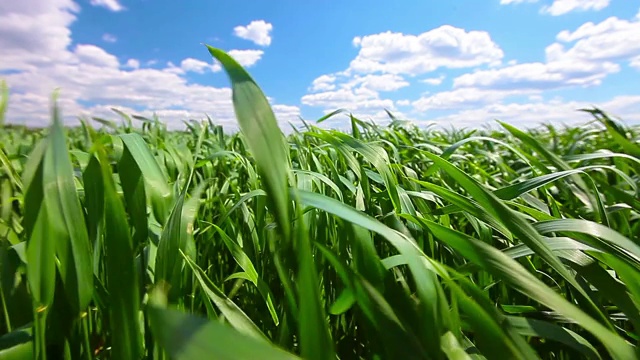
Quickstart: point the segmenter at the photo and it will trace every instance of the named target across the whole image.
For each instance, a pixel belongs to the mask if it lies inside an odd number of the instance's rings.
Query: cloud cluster
[[[558,33],[555,42],[545,48],[544,61],[523,63],[512,61],[502,65],[503,52],[486,32],[464,30],[445,26],[415,36],[389,32],[354,38],[354,45],[361,49],[344,72],[323,75],[314,80],[308,94],[301,98],[304,105],[320,107],[327,111],[342,107],[375,115],[382,108],[394,109],[411,107],[410,117],[434,117],[440,122],[459,120],[471,123],[486,122],[496,118],[526,122],[530,120],[537,122],[555,119],[585,119],[584,114],[577,113],[575,109],[591,105],[579,102],[558,100],[546,101],[544,95],[549,91],[582,87],[597,87],[610,75],[621,71],[623,63],[640,70],[640,17],[629,20],[611,17],[599,23],[588,22],[571,31],[565,30]],[[421,83],[440,87],[446,77],[432,75],[417,81],[411,81],[415,75],[430,74],[441,68],[470,68],[474,70],[452,78],[452,88],[434,93],[426,93],[414,100],[404,99],[393,101],[380,94]],[[607,110],[617,111],[631,121],[637,120],[640,109],[640,96],[619,96],[601,105]],[[576,2],[584,9],[599,9],[606,5],[602,2]],[[568,6],[575,3],[556,1],[557,6]],[[502,0],[504,4],[521,2],[525,0]],[[374,81],[364,81],[364,77],[373,77]],[[543,116],[544,111],[554,112]]]
[[[353,43],[359,50],[358,54],[350,63],[349,67],[344,71],[320,76],[314,80],[310,88],[311,93],[302,97],[301,101],[304,105],[322,108],[326,111],[344,107],[364,117],[387,117],[382,109],[397,110],[396,105],[393,100],[384,97],[381,93],[392,92],[411,85],[410,78],[423,74],[427,74],[443,68],[450,69],[466,68],[483,65],[496,66],[500,64],[504,54],[501,48],[493,41],[488,33],[483,31],[470,31],[446,25],[417,35],[388,32],[353,38]],[[443,82],[444,76],[425,78],[422,82],[435,86]]]
[[[0,3],[0,46],[2,53],[0,60],[0,76],[8,81],[11,93],[7,119],[12,122],[41,126],[49,122],[50,95],[56,88],[60,89],[60,104],[67,123],[74,123],[79,115],[115,117],[110,108],[117,107],[130,112],[148,115],[155,111],[172,128],[182,127],[182,121],[190,118],[203,119],[207,113],[217,122],[231,128],[236,126],[229,87],[218,88],[189,82],[185,76],[188,73],[220,72],[221,68],[219,64],[192,58],[183,59],[178,66],[170,63],[163,67],[150,67],[151,63],[143,64],[137,59],[121,59],[95,44],[73,44],[70,28],[80,10],[77,4],[71,0],[22,0]],[[232,50],[228,52],[244,66],[254,66],[263,56],[263,50]],[[274,110],[280,122],[296,121],[300,110],[295,106],[274,104]],[[92,1],[113,11],[120,9],[118,1]]]

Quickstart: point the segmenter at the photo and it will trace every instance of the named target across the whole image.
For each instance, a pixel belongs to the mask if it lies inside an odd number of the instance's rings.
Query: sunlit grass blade
[[[110,306],[109,313],[113,331],[112,346],[114,357],[125,359],[138,359],[143,355],[142,342],[142,335],[138,319],[140,306],[140,291],[139,276],[135,262],[135,251],[131,237],[124,207],[116,191],[110,166],[101,148],[97,154],[102,171],[102,178],[94,178],[93,181],[100,181],[103,187],[104,199],[105,233],[104,237],[107,284]]]
[[[237,120],[241,130],[262,175],[263,175],[268,197],[273,205],[273,210],[280,231],[287,242],[290,235],[289,209],[291,208],[288,190],[288,181],[290,164],[288,155],[286,151],[284,139],[268,101],[262,91],[249,74],[231,57],[222,50],[207,46],[210,54],[222,64],[231,81],[233,93],[233,102]]]
[[[50,129],[49,140],[49,147],[44,157],[43,170],[44,204],[47,210],[50,232],[49,240],[56,243],[56,255],[59,262],[58,268],[70,303],[74,312],[78,313],[87,307],[92,297],[93,291],[93,271],[92,254],[87,231],[84,225],[84,215],[78,197],[74,181],[73,169],[67,148],[66,140],[58,108],[54,103],[53,112],[53,124]]]
[[[156,160],[150,151],[143,138],[137,134],[124,134],[119,136],[123,143],[135,161],[144,179],[146,187],[146,192],[150,198],[155,217],[160,223],[164,223],[169,214],[172,202],[172,192],[168,180],[160,168]]]

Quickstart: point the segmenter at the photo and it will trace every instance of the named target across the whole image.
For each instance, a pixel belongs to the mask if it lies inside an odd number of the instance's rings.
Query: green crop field
[[[160,120],[118,114],[120,122],[101,119],[102,127],[94,128],[84,119],[80,127],[64,128],[54,98],[51,126],[43,130],[4,125],[0,129],[0,359],[313,359],[636,359],[640,333],[640,128],[624,125],[598,109],[588,110],[594,120],[581,127],[544,126],[525,131],[500,122],[495,130],[442,130],[418,127],[394,118],[387,127],[350,117],[350,131],[325,130],[308,121],[302,129],[284,137],[263,93],[247,72],[224,52],[209,47],[231,79],[239,133],[227,134],[212,121],[188,122],[186,131],[168,131]],[[1,124],[8,97],[5,89],[0,108]]]

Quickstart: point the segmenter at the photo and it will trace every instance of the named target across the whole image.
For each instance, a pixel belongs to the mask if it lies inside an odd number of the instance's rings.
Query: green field
[[[395,118],[385,127],[336,113],[350,123],[351,131],[326,130],[309,121],[298,131],[284,137],[262,92],[247,73],[222,51],[210,49],[232,79],[234,104],[241,132],[229,135],[211,121],[188,121],[186,131],[170,131],[158,120],[120,114],[96,129],[83,119],[82,126],[64,129],[53,105],[51,126],[42,130],[5,125],[0,128],[0,359],[341,359],[638,359],[637,345],[640,334],[640,128],[624,125],[599,110],[589,110],[594,120],[580,127],[543,126],[525,131],[500,122],[495,130],[443,130],[419,127]]]

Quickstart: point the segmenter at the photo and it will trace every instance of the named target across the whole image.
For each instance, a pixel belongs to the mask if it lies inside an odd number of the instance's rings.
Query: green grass
[[[43,130],[3,124],[8,91],[1,85],[0,127],[0,359],[298,359],[576,359],[636,359],[640,324],[640,128],[622,125],[600,110],[587,110],[595,120],[581,127],[545,126],[525,131],[500,122],[497,130],[440,130],[417,127],[393,117],[385,128],[350,116],[351,132],[328,131],[306,121],[303,129],[283,136],[265,96],[249,74],[223,51],[208,48],[230,76],[240,133],[227,134],[211,120],[186,122],[186,131],[168,131],[162,121],[117,113],[121,120],[95,119],[104,126],[95,129],[86,118],[80,127],[64,129],[54,104],[51,126]],[[343,116],[343,109],[328,116]]]

